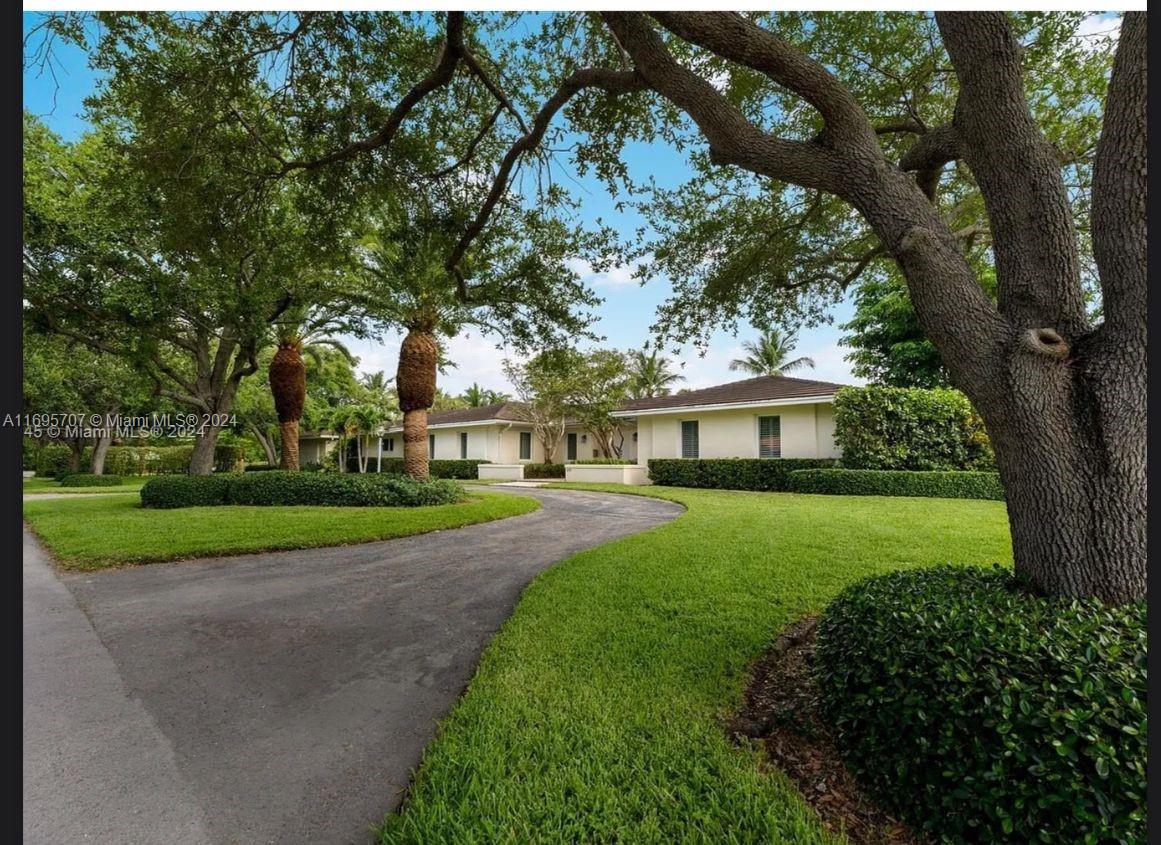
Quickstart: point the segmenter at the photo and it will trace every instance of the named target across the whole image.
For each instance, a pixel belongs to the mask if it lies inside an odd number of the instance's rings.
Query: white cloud
[[[608,270],[601,272],[596,272],[590,262],[577,258],[571,258],[567,263],[568,267],[579,275],[583,282],[594,287],[615,287],[639,285],[640,281],[633,275],[641,265],[637,264],[632,266],[625,264],[610,266]]]
[[[1075,32],[1077,38],[1081,39],[1082,45],[1088,50],[1097,50],[1107,38],[1116,41],[1119,36],[1121,21],[1119,15],[1097,14],[1084,19]]]
[[[447,342],[446,355],[456,366],[436,378],[439,388],[450,394],[460,394],[475,381],[485,388],[512,392],[504,373],[503,364],[505,357],[512,357],[510,353],[498,348],[493,340],[472,329],[463,333]],[[348,339],[348,347],[359,359],[356,369],[360,375],[383,371],[392,382],[397,369],[402,334],[387,334],[382,342]]]

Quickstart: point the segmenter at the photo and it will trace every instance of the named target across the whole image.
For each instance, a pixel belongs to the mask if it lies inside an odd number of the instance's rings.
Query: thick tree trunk
[[[404,472],[414,478],[427,478],[429,473],[428,465],[429,459],[428,448],[427,409],[413,409],[403,413]]]
[[[112,442],[112,432],[106,427],[98,437],[94,446],[91,458],[90,467],[90,473],[96,475],[103,475],[104,471],[104,466],[107,454]]]
[[[438,343],[432,331],[417,328],[411,329],[402,342],[396,379],[399,405],[404,415],[404,464],[406,474],[416,478],[427,478],[428,474],[427,410],[434,403],[438,360]]]
[[[280,468],[284,470],[298,470],[300,466],[299,433],[299,421],[296,419],[279,422],[282,445]]]
[[[211,475],[214,470],[214,463],[215,451],[222,428],[207,425],[196,437],[190,463],[189,475]]]

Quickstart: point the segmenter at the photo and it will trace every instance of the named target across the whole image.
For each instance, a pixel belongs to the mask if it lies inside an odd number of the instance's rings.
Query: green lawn
[[[719,726],[743,690],[746,669],[785,624],[806,612],[820,609],[845,583],[889,569],[950,562],[983,564],[1011,561],[1004,505],[992,501],[794,495],[638,487],[632,492],[681,501],[689,510],[671,524],[577,555],[541,574],[524,593],[515,612],[490,645],[468,690],[427,750],[402,813],[389,816],[381,832],[383,842],[633,842],[833,842],[781,774],[760,771],[755,754],[732,746]],[[626,493],[625,487],[585,487]]]
[[[243,506],[201,507],[170,510],[142,509],[137,494],[24,502],[24,517],[66,569],[91,570],[123,563],[142,563],[201,556],[345,544],[379,540],[468,525],[529,512],[540,506],[533,498],[480,493],[461,504],[411,508],[297,507],[253,507]]]
[[[121,485],[112,487],[100,486],[70,487],[62,487],[55,479],[35,477],[23,480],[23,494],[52,493],[122,493],[139,491],[148,478],[142,477],[125,478]]]

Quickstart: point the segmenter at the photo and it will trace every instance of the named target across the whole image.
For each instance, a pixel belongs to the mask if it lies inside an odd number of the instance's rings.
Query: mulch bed
[[[807,803],[815,809],[828,832],[845,834],[853,845],[919,845],[926,841],[882,809],[864,793],[844,765],[832,738],[817,712],[817,690],[812,673],[818,616],[807,616],[786,627],[773,646],[751,668],[751,680],[741,709],[730,722],[727,730],[738,742],[755,741],[761,744],[770,763],[785,772],[798,787]]]

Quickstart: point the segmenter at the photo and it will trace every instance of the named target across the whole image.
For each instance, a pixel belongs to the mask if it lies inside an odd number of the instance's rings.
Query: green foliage
[[[649,459],[649,476],[655,484],[667,486],[760,491],[783,491],[787,489],[788,477],[793,471],[825,467],[834,467],[837,462],[829,459],[801,459],[797,458],[763,459],[730,458],[720,459],[666,459]]]
[[[257,463],[253,464],[247,464],[244,468],[243,472],[261,472],[278,470],[279,466],[263,463]]]
[[[1047,599],[1028,593],[1006,570],[943,567],[880,576],[848,587],[827,608],[819,625],[815,668],[823,709],[848,764],[884,805],[943,842],[1141,843],[1146,842],[1147,638],[1145,602],[1114,609],[1089,600]]]
[[[478,480],[478,465],[492,462],[480,459],[433,459],[428,461],[429,475],[434,478],[466,480]],[[403,458],[384,458],[382,462],[382,474],[405,475]],[[369,474],[374,472],[375,460],[370,459],[368,469]]]
[[[671,360],[661,355],[659,351],[630,350],[627,363],[630,379],[629,397],[636,399],[670,395],[677,382],[686,378],[670,369]]]
[[[460,485],[449,479],[416,480],[405,476],[373,474],[331,474],[273,471],[232,477],[228,491],[229,504],[265,506],[291,505],[357,507],[409,507],[446,504],[462,501],[467,497]]]
[[[799,470],[791,473],[784,489],[791,492],[816,494],[849,495],[901,496],[1004,500],[1004,491],[997,472],[954,471],[860,470],[835,468],[827,469]]]
[[[227,504],[230,477],[221,475],[201,476],[177,475],[164,475],[149,479],[142,487],[140,493],[142,506],[148,508],[168,509],[201,506],[218,506]]]
[[[35,468],[38,477],[58,477],[68,472],[70,463],[71,451],[68,446],[58,443],[45,443],[41,447],[37,456]]]
[[[758,340],[743,342],[744,357],[732,360],[728,366],[731,371],[740,370],[754,376],[782,376],[803,368],[813,368],[815,364],[813,358],[805,357],[791,358],[797,342],[797,332],[784,333],[777,329],[769,329],[761,334]]]
[[[614,458],[593,458],[589,459],[582,459],[571,462],[576,465],[626,465],[635,464],[636,462],[628,459]]]
[[[565,468],[564,464],[556,463],[530,463],[524,464],[523,477],[526,479],[563,479],[565,476]]]
[[[842,450],[842,465],[847,468],[882,470],[985,470],[994,468],[994,457],[981,419],[963,394],[951,389],[914,389],[870,386],[841,388],[836,393],[834,406],[835,442]]]
[[[123,479],[117,475],[96,475],[89,473],[72,473],[65,476],[60,483],[60,487],[109,487],[122,485]]]
[[[453,503],[463,501],[467,495],[457,483],[444,479],[419,481],[402,476],[369,474],[334,474],[273,471],[267,472],[202,476],[170,476],[151,479],[141,489],[141,500],[144,507],[167,508],[218,505],[371,507],[410,507]]]

